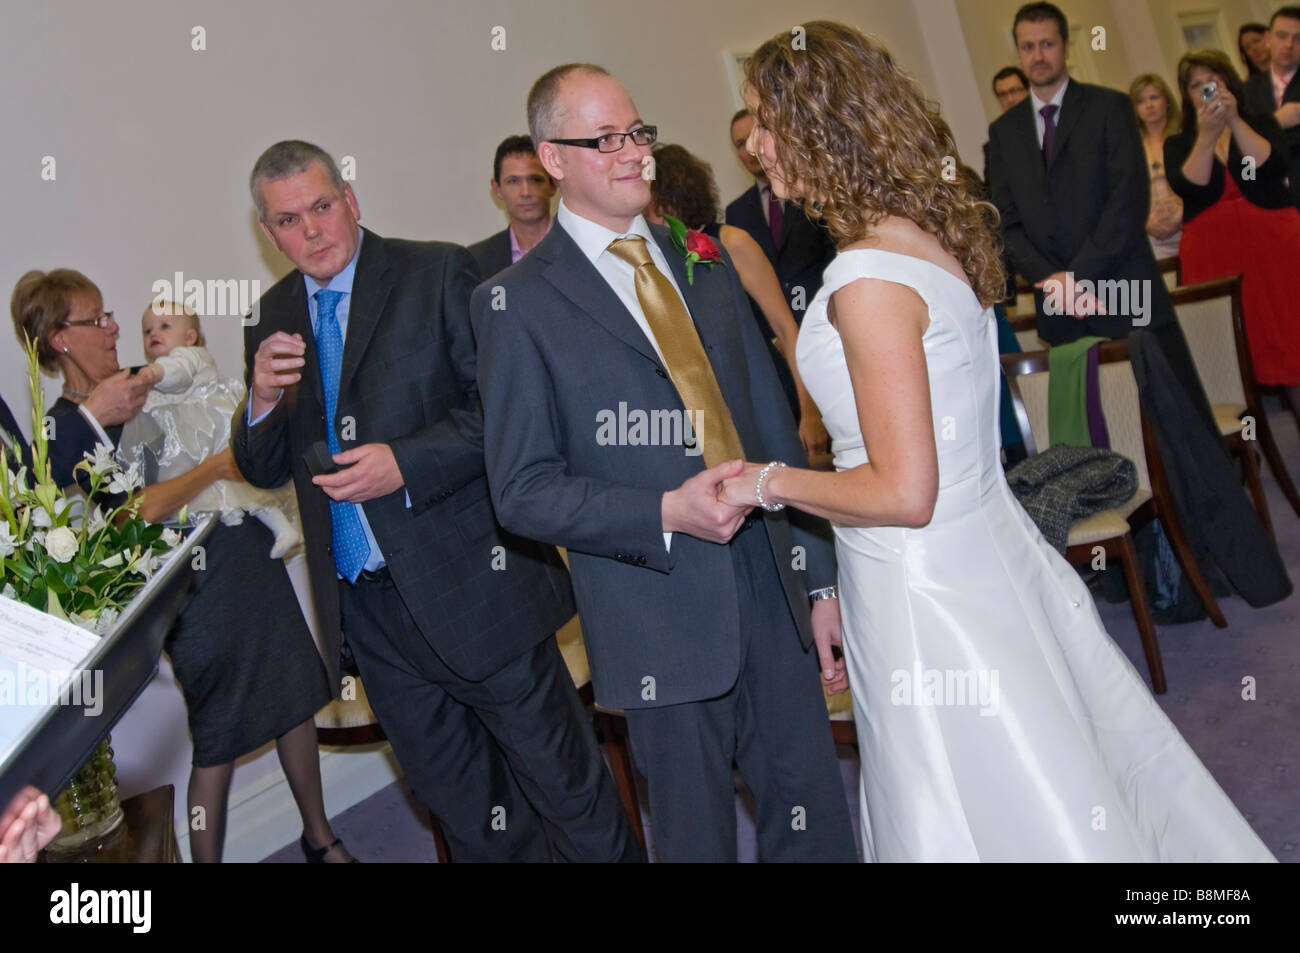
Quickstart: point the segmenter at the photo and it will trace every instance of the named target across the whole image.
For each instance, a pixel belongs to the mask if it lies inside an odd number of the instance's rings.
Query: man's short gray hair
[[[535,149],[540,149],[540,144],[548,139],[560,137],[562,118],[559,108],[558,95],[563,80],[576,71],[597,75],[610,76],[609,72],[599,65],[583,63],[572,63],[556,67],[548,71],[534,83],[527,97],[527,114],[530,134]]]
[[[265,220],[266,211],[260,188],[262,182],[275,181],[299,174],[304,171],[314,162],[319,162],[328,172],[332,182],[341,195],[345,189],[345,184],[337,165],[329,154],[314,144],[298,140],[286,140],[277,143],[266,149],[256,161],[249,179],[250,192],[260,220]]]

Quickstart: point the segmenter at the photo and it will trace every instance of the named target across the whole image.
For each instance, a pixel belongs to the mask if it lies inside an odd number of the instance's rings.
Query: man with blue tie
[[[287,140],[268,148],[255,165],[249,184],[265,235],[298,267],[261,297],[257,321],[246,328],[247,411],[237,415],[231,446],[240,471],[253,486],[274,487],[293,478],[300,507],[318,627],[332,684],[340,686],[340,648],[349,647],[370,701],[416,794],[441,821],[455,860],[545,860],[553,853],[568,860],[638,860],[641,855],[553,635],[575,612],[569,578],[555,549],[505,533],[494,519],[484,471],[482,420],[467,302],[478,280],[470,253],[453,244],[386,239],[360,227],[357,199],[328,154],[308,143]]]

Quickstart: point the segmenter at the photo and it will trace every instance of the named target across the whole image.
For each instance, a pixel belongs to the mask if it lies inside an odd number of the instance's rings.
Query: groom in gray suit
[[[569,64],[539,78],[528,98],[529,127],[541,161],[563,194],[555,226],[527,257],[478,287],[470,303],[479,350],[478,381],[484,409],[484,444],[493,502],[501,524],[511,533],[567,547],[599,703],[625,710],[635,758],[648,779],[655,840],[660,860],[735,860],[736,832],[732,764],[737,762],[757,800],[759,852],[764,860],[856,860],[849,815],[811,645],[816,640],[827,686],[838,689],[843,678],[831,649],[840,629],[833,554],[826,523],[727,505],[716,498],[719,481],[740,472],[740,458],[804,463],[797,430],[730,260],[695,265],[693,279],[665,229],[649,227],[640,213],[650,197],[652,127],[644,125],[625,89],[601,67]]]

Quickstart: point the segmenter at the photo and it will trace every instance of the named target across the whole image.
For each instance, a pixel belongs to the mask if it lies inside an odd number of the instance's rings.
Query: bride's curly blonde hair
[[[833,239],[840,247],[863,239],[887,214],[906,218],[937,237],[961,265],[984,308],[1005,297],[1006,285],[996,230],[997,209],[965,188],[952,132],[912,78],[901,70],[885,47],[850,26],[827,21],[815,21],[802,25],[803,34],[782,33],[764,43],[746,63],[745,85],[758,99],[755,122],[770,131],[781,176],[803,193],[796,199],[812,216],[823,218]]]

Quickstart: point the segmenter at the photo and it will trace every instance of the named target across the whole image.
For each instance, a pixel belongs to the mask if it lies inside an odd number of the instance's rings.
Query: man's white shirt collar
[[[1069,84],[1069,77],[1067,76],[1050,101],[1042,101],[1031,88],[1031,97],[1033,104],[1035,114],[1041,118],[1041,112],[1042,108],[1048,105],[1053,105],[1057,106],[1056,120],[1059,122],[1059,116],[1066,90]]]
[[[629,230],[623,233],[617,232],[572,212],[561,199],[558,205],[555,221],[562,226],[579,247],[587,258],[594,263],[614,239],[635,235],[645,239],[648,247],[656,247],[657,243],[655,238],[643,216],[639,214],[635,217]]]

